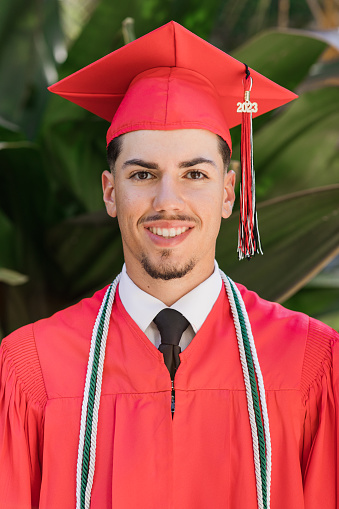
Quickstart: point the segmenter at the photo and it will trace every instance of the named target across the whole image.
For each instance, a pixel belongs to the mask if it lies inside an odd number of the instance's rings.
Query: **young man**
[[[248,78],[248,69],[172,22],[57,84],[53,90],[112,121],[107,137],[110,168],[102,177],[104,199],[108,215],[118,218],[126,261],[121,274],[111,286],[46,320],[21,328],[2,343],[2,384],[0,404],[0,509],[111,508],[115,509],[152,508],[186,509],[299,508],[337,508],[337,469],[338,335],[326,326],[310,318],[265,301],[220,273],[213,256],[221,219],[230,217],[234,200],[234,174],[227,171],[230,143],[229,129],[239,117],[234,113]],[[255,102],[246,97],[245,105],[265,111],[295,97],[251,70]],[[247,244],[258,243],[258,237],[250,230]],[[254,213],[246,220],[255,224]],[[126,76],[118,72],[127,65]]]

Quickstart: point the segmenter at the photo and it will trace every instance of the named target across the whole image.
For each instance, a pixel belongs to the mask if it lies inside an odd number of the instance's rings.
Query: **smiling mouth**
[[[176,237],[182,234],[191,228],[187,227],[175,228],[162,228],[150,227],[149,230],[152,233],[158,236],[160,236],[166,238],[171,238]]]

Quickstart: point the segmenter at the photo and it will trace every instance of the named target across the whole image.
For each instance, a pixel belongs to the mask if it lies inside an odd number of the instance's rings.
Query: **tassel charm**
[[[242,113],[241,140],[241,174],[240,197],[240,216],[238,238],[238,256],[239,260],[253,257],[256,253],[263,254],[260,241],[257,216],[255,194],[255,178],[253,162],[253,143],[252,120],[252,113],[258,112],[258,106],[256,102],[250,103],[250,93],[252,86],[252,80],[247,64],[246,67],[246,76],[244,79],[244,103],[239,102],[237,111]]]

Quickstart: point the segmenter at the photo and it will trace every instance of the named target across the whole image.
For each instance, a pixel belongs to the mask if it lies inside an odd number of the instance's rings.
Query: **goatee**
[[[150,261],[145,254],[143,254],[141,260],[142,265],[145,271],[154,279],[170,280],[174,279],[178,279],[183,277],[187,274],[193,269],[195,265],[195,261],[192,259],[182,267],[172,266],[168,264],[162,264],[161,262],[157,265],[152,265]],[[170,254],[170,250],[164,250],[161,256],[162,260],[168,258]]]

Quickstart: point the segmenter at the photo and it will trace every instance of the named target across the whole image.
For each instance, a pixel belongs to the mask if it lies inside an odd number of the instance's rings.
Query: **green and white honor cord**
[[[103,371],[106,348],[106,343],[112,307],[114,300],[117,285],[120,279],[120,274],[108,288],[102,303],[94,325],[92,336],[83,398],[81,416],[77,465],[76,486],[76,509],[89,509],[95,469],[96,449],[97,430]]]
[[[271,444],[267,409],[264,386],[250,324],[243,300],[239,291],[233,281],[220,271],[221,276],[225,286],[231,309],[237,338],[240,358],[243,372],[252,438],[257,493],[258,509],[270,509],[271,458]],[[109,323],[117,285],[120,279],[120,274],[108,288],[97,316],[93,330],[82,405],[76,479],[76,509],[90,509],[91,497],[95,469],[96,447],[99,409],[104,362]]]
[[[271,444],[269,424],[264,384],[248,315],[242,298],[240,292],[234,282],[220,270],[220,274],[224,283],[231,308],[238,344],[239,354],[242,367],[246,393],[249,418],[251,430],[256,481],[258,509],[270,509],[271,466]]]

